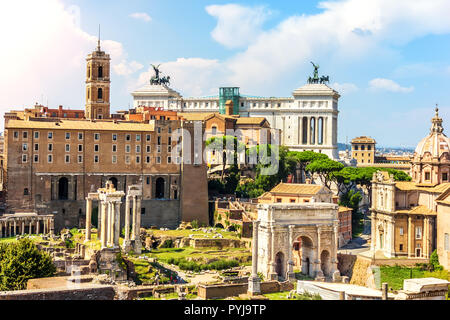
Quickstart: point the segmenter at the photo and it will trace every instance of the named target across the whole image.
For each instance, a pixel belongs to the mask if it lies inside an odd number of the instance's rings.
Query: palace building
[[[337,137],[338,129],[338,102],[340,95],[323,81],[315,80],[293,91],[293,97],[263,97],[243,95],[238,87],[225,87],[219,88],[219,95],[204,97],[190,97],[186,98],[160,81],[149,83],[133,92],[134,108],[143,106],[163,108],[165,110],[186,113],[216,113],[225,114],[226,110],[225,102],[231,100],[233,103],[233,115],[238,115],[242,118],[247,117],[266,118],[271,128],[281,130],[280,144],[287,146],[294,151],[301,151],[310,150],[326,154],[333,159],[338,159]]]
[[[172,134],[182,129],[194,136],[194,131],[204,132],[204,125],[182,120],[178,116],[163,118],[151,118],[151,112],[143,113],[143,117],[125,119],[124,115],[112,115],[110,109],[110,58],[100,47],[100,42],[96,50],[87,56],[86,103],[82,117],[79,111],[68,113],[66,118],[61,107],[57,116],[52,116],[53,111],[39,106],[34,113],[28,110],[28,117],[13,111],[5,116],[4,151],[3,171],[5,175],[6,201],[6,213],[11,214],[18,212],[34,212],[40,215],[53,214],[56,232],[64,227],[85,226],[85,201],[89,193],[105,186],[109,179],[117,190],[124,191],[131,185],[141,185],[143,196],[141,211],[141,224],[146,227],[152,226],[174,228],[182,221],[197,221],[208,224],[208,214],[207,165],[193,159],[198,153],[191,144],[185,143],[184,139],[173,139]],[[174,157],[174,150],[180,153]]]
[[[429,258],[432,252],[437,248],[441,264],[449,268],[449,252],[450,214],[449,197],[450,183],[449,179],[450,161],[449,147],[450,141],[443,133],[442,121],[436,107],[436,114],[432,121],[432,126],[429,135],[418,143],[411,165],[412,182],[397,182],[386,172],[378,172],[374,175],[372,183],[372,236],[371,249],[375,251],[382,251],[388,257]]]

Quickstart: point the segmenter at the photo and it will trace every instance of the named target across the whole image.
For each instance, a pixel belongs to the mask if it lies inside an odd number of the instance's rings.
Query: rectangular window
[[[126,141],[131,141],[131,135],[130,134],[126,134]]]
[[[444,181],[448,181],[448,173],[442,173],[442,180]]]
[[[27,162],[27,156],[28,155],[24,154],[22,156],[22,162],[25,163]]]
[[[421,239],[422,237],[422,228],[423,227],[419,226],[417,227],[416,228],[416,239]]]
[[[52,163],[52,159],[53,159],[51,154],[49,154],[48,157],[48,163]]]
[[[125,156],[125,162],[126,164],[130,164],[130,156]]]
[[[23,151],[27,151],[28,149],[28,144],[27,143],[23,143],[22,148]]]
[[[146,177],[146,184],[149,185],[150,183],[150,177]]]
[[[141,215],[145,215],[145,211],[146,212],[145,208],[141,208]]]
[[[146,136],[146,141],[149,141],[147,142],[151,141],[151,136],[152,135],[148,134]]]
[[[172,138],[170,137],[168,137],[168,144],[171,145],[172,143]]]
[[[78,152],[82,152],[83,150],[83,146],[84,145],[80,144],[78,146]]]
[[[48,132],[48,139],[53,139],[53,132]]]
[[[172,146],[169,145],[167,149],[168,154],[169,153],[172,152]]]
[[[83,133],[80,133],[79,131],[78,136],[78,140],[83,140]]]
[[[281,203],[282,201],[282,199],[281,198],[277,198],[276,201],[277,203]]]
[[[99,152],[99,146],[100,145],[96,144],[94,146],[94,152]]]
[[[425,180],[428,180],[426,181],[430,180],[430,172],[425,172]]]
[[[140,156],[136,156],[136,163],[138,163],[139,165],[140,161]]]
[[[39,155],[34,155],[34,163],[38,163],[39,161]]]
[[[157,152],[160,153],[161,151],[161,147],[159,144],[157,147]]]
[[[70,155],[65,155],[65,163],[70,163]]]
[[[403,227],[400,227],[399,229],[399,233],[400,235],[404,235],[404,231]]]
[[[113,144],[112,147],[112,152],[117,152],[117,145]]]
[[[126,145],[125,147],[125,151],[126,153],[130,153],[131,151],[131,146],[130,145]]]
[[[28,132],[27,131],[23,131],[23,139],[27,139],[28,137]]]
[[[140,134],[136,134],[136,140],[137,142],[141,141],[141,135]]]
[[[94,133],[94,140],[99,140],[100,138],[100,134],[98,133]]]
[[[399,247],[399,251],[403,251],[403,244],[400,244]]]
[[[65,146],[65,150],[66,152],[70,152],[70,144],[66,144]]]
[[[149,153],[151,152],[151,147],[152,146],[148,145],[146,147],[146,152]]]
[[[35,132],[34,133],[34,137],[35,139],[39,139],[39,132],[37,131]]]
[[[117,157],[118,156],[114,155],[112,157],[112,162],[113,164],[117,163]]]
[[[94,163],[99,163],[99,156],[98,155],[94,155]]]
[[[150,156],[146,156],[146,163],[150,163]]]
[[[13,136],[14,139],[18,139],[19,133],[18,131],[14,131]]]
[[[290,203],[295,203],[297,201],[294,199],[290,199]]]
[[[160,145],[161,145],[161,136],[158,136],[157,139],[157,144]]]
[[[39,151],[39,145],[40,144],[36,143],[34,145],[34,151]]]
[[[156,163],[159,164],[161,164],[161,157],[158,156],[156,159]]]
[[[170,127],[168,127],[168,133],[172,133],[172,128]]]
[[[161,128],[159,126],[157,129],[157,133],[161,133]]]
[[[172,157],[167,157],[167,163],[170,164],[172,163],[171,158]]]
[[[48,145],[48,151],[52,151],[53,149],[53,145],[54,144],[50,143]]]
[[[141,151],[140,145],[136,145],[136,153],[140,153]]]
[[[82,155],[78,155],[78,163],[82,163],[83,161],[83,156]]]
[[[117,141],[117,134],[113,133],[115,134],[112,134],[112,141]]]
[[[65,139],[68,140],[70,139],[70,134],[71,133],[67,132],[65,134]]]

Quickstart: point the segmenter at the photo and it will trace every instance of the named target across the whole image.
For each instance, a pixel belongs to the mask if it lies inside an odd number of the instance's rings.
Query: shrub
[[[38,250],[35,244],[30,239],[22,239],[16,242],[5,244],[0,244],[0,290],[21,290],[26,288],[28,279],[37,278],[50,277],[54,275],[56,271],[56,269],[49,254]]]
[[[161,248],[172,248],[173,246],[173,240],[171,239],[166,239],[162,244],[160,247]]]
[[[198,220],[194,220],[191,222],[191,226],[195,229],[199,228],[199,224]]]

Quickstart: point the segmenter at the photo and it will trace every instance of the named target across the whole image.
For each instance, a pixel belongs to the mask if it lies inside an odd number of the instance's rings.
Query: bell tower
[[[100,38],[99,36],[97,49],[87,56],[86,92],[86,96],[85,119],[106,119],[110,118],[110,55],[101,50],[100,43]]]

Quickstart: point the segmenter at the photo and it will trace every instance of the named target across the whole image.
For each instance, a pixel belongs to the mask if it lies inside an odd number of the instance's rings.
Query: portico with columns
[[[121,226],[120,212],[122,199],[126,194],[122,191],[117,191],[114,187],[112,183],[108,181],[105,188],[100,188],[97,193],[90,193],[86,199],[86,223],[85,242],[92,241],[91,229],[91,225],[93,201],[98,201],[99,205],[98,224],[98,239],[100,239],[102,249],[107,248],[119,249],[119,242]],[[134,241],[139,238],[140,222],[140,210],[142,198],[142,191],[139,185],[133,185],[128,187],[128,192],[125,198],[125,236],[123,244],[124,251],[128,252],[132,249],[137,253],[141,253],[142,247],[140,241]],[[130,219],[130,208],[132,210]]]
[[[294,268],[298,267],[301,272],[314,278],[325,279],[335,278],[340,276],[337,266],[338,226],[337,205],[330,203],[304,203],[300,204],[258,204],[258,222],[253,239],[257,257],[252,259],[257,265],[252,268],[262,273],[266,279],[277,280],[295,280]]]
[[[13,236],[21,235],[22,236],[26,234],[30,235],[35,234],[43,234],[45,235],[50,234],[54,234],[54,215],[39,215],[34,212],[24,212],[22,213],[18,212],[13,214],[7,214],[0,216],[0,238],[15,237]]]

